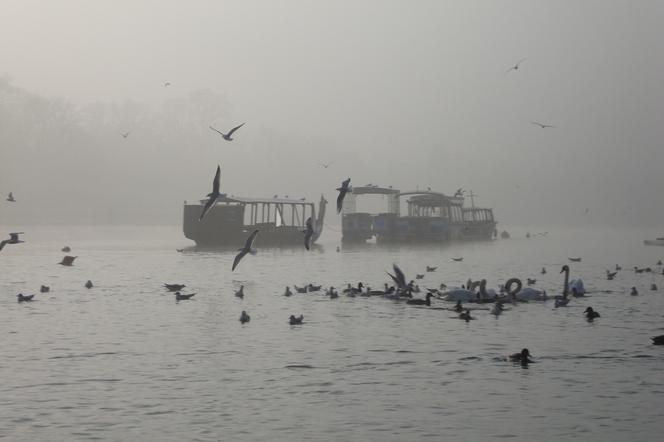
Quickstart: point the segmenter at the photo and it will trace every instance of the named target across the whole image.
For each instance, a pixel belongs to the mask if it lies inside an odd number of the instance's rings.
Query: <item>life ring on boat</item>
[[[520,291],[521,291],[522,287],[522,283],[520,279],[516,278],[510,278],[505,284],[505,288],[508,294],[513,295],[514,295]],[[511,287],[515,284],[516,284],[516,289],[512,291]]]

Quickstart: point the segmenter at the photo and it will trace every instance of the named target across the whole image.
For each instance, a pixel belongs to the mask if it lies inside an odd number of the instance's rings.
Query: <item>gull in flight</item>
[[[123,138],[127,138],[131,132],[129,130],[128,132],[122,133],[121,134]]]
[[[463,188],[458,188],[460,189],[457,189],[454,195],[454,197],[459,197],[463,196],[464,192]]]
[[[12,202],[16,202],[16,200],[15,200],[12,192],[9,192],[9,194],[6,200],[7,201]]]
[[[509,68],[506,72],[507,73],[508,73],[513,70],[518,70],[521,63],[526,60],[526,58],[522,58],[524,59],[519,60],[515,65]]]
[[[307,229],[302,232],[305,233],[304,238],[304,245],[307,250],[310,250],[310,245],[311,237],[313,236],[314,232],[313,226],[312,219],[313,218],[309,217],[306,222],[306,228]]]
[[[349,185],[351,179],[349,177],[347,180],[343,181],[341,187],[340,187],[335,190],[339,191],[339,194],[337,200],[337,213],[341,213],[344,198],[347,192],[350,190]]]
[[[329,166],[333,164],[333,162],[328,162],[330,163],[323,163],[319,164],[324,168],[327,169]]]
[[[212,130],[220,134],[224,139],[228,141],[232,141],[233,140],[232,135],[235,131],[242,127],[245,123],[243,123],[238,126],[235,127],[228,132],[228,134],[225,134],[211,126],[209,126],[211,130]]]
[[[248,237],[244,246],[236,256],[233,263],[232,268],[232,272],[236,268],[242,258],[248,253],[255,254],[256,250],[251,248],[256,236],[259,232],[258,228]]]
[[[209,197],[206,203],[200,216],[199,221],[203,219],[212,206],[220,195],[219,191],[220,185],[220,167],[219,164],[213,181],[213,187],[212,192],[207,195]]]
[[[169,82],[165,82],[164,85],[164,87],[168,87],[172,84]]]
[[[21,240],[20,240],[18,235],[23,234],[23,232],[15,232],[9,234],[10,238],[6,240],[0,241],[0,250],[2,250],[6,244],[16,244],[25,242]]]
[[[531,123],[538,126],[543,129],[546,128],[555,128],[555,126],[533,121]]]

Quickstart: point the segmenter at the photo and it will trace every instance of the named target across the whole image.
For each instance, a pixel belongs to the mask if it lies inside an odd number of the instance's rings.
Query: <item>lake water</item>
[[[664,247],[647,247],[641,242],[658,232],[553,230],[545,237],[525,238],[521,231],[511,239],[428,248],[370,246],[336,251],[338,236],[329,230],[318,249],[260,250],[256,256],[246,256],[233,274],[230,270],[235,251],[175,251],[190,244],[176,227],[24,227],[26,244],[8,245],[0,254],[0,438],[13,441],[139,440],[144,441],[292,440],[396,441],[425,440],[659,440],[664,429],[664,347],[651,345],[650,337],[664,333],[664,277],[656,260],[664,258]],[[552,302],[511,305],[498,319],[485,310],[473,311],[476,320],[467,323],[448,310],[449,304],[434,298],[432,309],[374,297],[328,299],[322,292],[282,297],[286,285],[313,283],[341,288],[350,282],[381,288],[396,261],[411,280],[428,265],[439,267],[419,282],[421,286],[460,285],[470,278],[486,278],[493,289],[510,277],[533,277],[550,295],[562,292],[561,265],[571,264],[571,277],[582,277],[590,296],[571,300],[569,307],[555,309]],[[527,346],[536,362],[526,368],[503,361],[504,356]],[[184,283],[194,299],[180,302],[162,288],[163,283]],[[58,266],[64,245],[69,245],[77,259],[73,267]],[[614,281],[607,281],[603,273],[617,264],[624,266]],[[602,316],[589,324],[582,313],[590,305]],[[16,303],[18,293],[36,294],[34,303]],[[304,314],[304,325],[289,326],[288,316]],[[635,274],[632,266],[653,267],[654,273]],[[251,321],[243,326],[238,320],[242,309],[250,313]],[[242,283],[246,287],[244,300],[233,295]],[[51,287],[51,293],[38,294],[41,283]],[[583,257],[582,263],[568,263],[571,256]],[[640,296],[629,296],[631,286],[638,288]],[[83,288],[88,278],[95,283],[92,289]]]

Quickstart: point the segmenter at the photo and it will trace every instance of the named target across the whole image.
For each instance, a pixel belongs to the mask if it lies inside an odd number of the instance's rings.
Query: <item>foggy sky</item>
[[[476,191],[479,205],[493,207],[500,226],[553,223],[658,226],[664,215],[664,82],[664,3],[655,1],[221,1],[170,1],[0,0],[0,72],[14,89],[50,105],[16,106],[2,94],[0,106],[13,113],[12,128],[0,121],[0,194],[12,192],[26,203],[19,208],[0,204],[0,222],[153,222],[167,224],[180,222],[183,200],[194,200],[208,193],[217,163],[222,165],[222,191],[237,195],[269,197],[276,193],[317,199],[322,192],[332,201],[335,187],[348,176],[357,185],[371,182],[407,190],[427,186],[451,194],[458,186]],[[51,122],[53,128],[69,127],[68,131],[42,129],[55,102],[73,120]],[[247,121],[232,143],[225,142],[207,126],[226,129]],[[21,132],[15,121],[39,120],[39,131]],[[539,129],[531,120],[556,125],[555,129]],[[519,71],[504,72],[525,56]],[[321,169],[319,162],[335,162],[329,169]],[[127,140],[118,133],[132,130]]]

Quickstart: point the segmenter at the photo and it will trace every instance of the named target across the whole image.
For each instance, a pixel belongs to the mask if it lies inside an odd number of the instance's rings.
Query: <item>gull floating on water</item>
[[[347,180],[343,181],[341,187],[340,187],[335,190],[339,191],[339,194],[337,200],[337,213],[341,213],[344,198],[347,192],[350,190],[349,185],[351,179],[349,177]]]
[[[235,292],[235,296],[239,298],[243,298],[244,296],[244,285],[241,285],[240,289],[239,290]]]
[[[59,264],[65,266],[72,266],[74,261],[77,257],[76,256],[72,256],[66,255],[62,260]]]
[[[164,286],[166,289],[173,292],[181,290],[187,285],[183,284],[166,284],[165,282]]]
[[[181,294],[178,290],[175,294],[176,301],[184,300],[188,300],[192,298],[196,293],[186,294]]]
[[[91,280],[89,280],[85,283],[85,287],[89,289],[91,289],[93,286],[93,284]]]
[[[208,200],[205,205],[199,219],[200,222],[205,216],[220,195],[219,188],[220,190],[220,167],[219,164],[213,181],[213,187],[212,192],[208,194]]]
[[[257,234],[260,232],[257,228],[247,239],[244,246],[236,256],[233,263],[232,268],[232,272],[236,268],[242,258],[248,253],[255,254],[256,250],[252,248],[253,243]]]
[[[224,139],[228,141],[232,141],[233,140],[232,135],[235,131],[242,127],[245,123],[240,124],[240,125],[233,128],[226,134],[222,132],[211,126],[209,126],[211,130],[212,130],[220,134]]]

